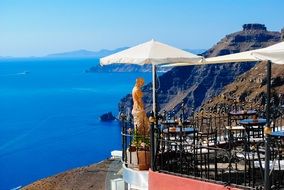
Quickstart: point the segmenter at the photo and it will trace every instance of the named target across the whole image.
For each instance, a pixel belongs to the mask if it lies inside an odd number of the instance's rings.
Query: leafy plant
[[[139,151],[144,150],[148,151],[150,148],[150,140],[149,136],[145,135],[143,135],[139,134],[137,130],[135,129],[129,128],[128,131],[129,134],[133,135],[133,138],[130,146],[131,146],[132,149],[139,150]]]

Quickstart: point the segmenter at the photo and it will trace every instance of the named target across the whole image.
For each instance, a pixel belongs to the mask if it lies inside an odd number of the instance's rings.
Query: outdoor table
[[[180,128],[182,127],[183,129],[188,128],[193,128],[194,124],[194,122],[190,120],[186,120],[182,122],[175,120],[168,120],[161,122],[161,126],[162,125],[160,129],[162,130],[170,128]]]
[[[256,115],[258,113],[254,110],[233,110],[235,111],[230,111],[228,115],[228,125],[232,125],[233,122],[235,122],[235,125],[239,125],[239,121],[243,119],[247,119],[248,117]]]
[[[186,121],[181,122],[177,120],[167,120],[160,123],[162,124],[161,128],[160,128],[163,133],[170,134],[171,136],[175,136],[175,137],[179,136],[183,135],[182,136],[195,133],[198,130],[194,128],[193,127],[193,121],[189,120],[184,120]]]
[[[240,121],[240,124],[244,126],[245,127],[246,135],[247,133],[248,146],[249,148],[250,138],[250,131],[255,131],[255,129],[258,133],[258,137],[261,131],[262,136],[263,134],[263,127],[266,123],[266,119],[260,118],[257,119],[245,119]]]
[[[271,137],[278,138],[282,138],[280,139],[284,138],[284,131],[275,131],[271,133]]]
[[[189,125],[193,125],[194,124],[190,121],[179,122],[175,120],[167,120],[160,123],[162,124],[160,128],[160,129],[163,133],[178,134],[182,133],[183,134],[191,134],[197,132],[197,129],[196,129],[191,126]],[[186,127],[184,126],[189,126],[191,127]]]
[[[246,126],[264,126],[266,123],[266,119],[260,118],[256,119],[244,119],[240,121],[240,124]]]
[[[162,124],[165,125],[171,125],[178,124],[178,121],[176,120],[165,120],[167,121],[163,121]]]
[[[160,127],[160,129],[163,133],[165,129],[174,128],[172,127],[177,127],[179,123],[178,122],[177,120],[165,120],[167,121],[162,121]]]
[[[235,116],[246,116],[255,115],[257,112],[254,110],[239,110],[237,111],[233,111],[229,112],[230,115]]]
[[[177,134],[179,133],[192,134],[197,132],[197,129],[190,127],[183,128],[179,127],[175,127],[175,128],[171,130],[167,128],[165,129],[163,129],[163,133],[168,133]]]
[[[177,120],[165,120],[167,121],[162,121],[161,124],[166,125],[178,125],[180,123],[183,125],[193,125],[193,121],[191,120],[187,120],[180,122]]]
[[[256,118],[258,119],[246,119],[240,120],[240,122],[239,123],[245,127],[246,137],[245,136],[244,146],[244,150],[247,154],[246,153],[247,157],[246,159],[248,162],[248,169],[251,170],[251,164],[254,164],[250,162],[253,161],[258,157],[254,157],[253,154],[255,153],[251,152],[250,143],[251,143],[250,132],[252,131],[254,136],[254,132],[256,131],[258,135],[258,137],[262,136],[263,137],[263,127],[266,123],[266,119],[260,118]],[[251,157],[250,154],[252,154],[253,155]],[[260,139],[264,140],[263,139],[263,138]],[[258,139],[256,140],[259,140],[259,138]]]
[[[177,126],[179,127],[174,127],[164,128],[162,131],[164,135],[164,138],[165,136],[167,140],[168,139],[174,138],[175,140],[180,139],[180,141],[186,140],[189,136],[190,136],[194,138],[195,134],[199,131],[197,129],[190,127],[185,127]]]
[[[257,130],[259,133],[261,129],[263,133],[263,127],[266,123],[266,119],[260,118],[256,119],[246,119],[240,120],[240,124],[244,126],[245,127],[247,132],[248,132],[248,136],[249,135],[249,131],[253,130]]]
[[[245,129],[245,127],[241,126],[227,126],[225,127],[228,132],[228,138],[230,143],[241,140],[243,140]]]
[[[182,150],[187,147],[195,143],[195,134],[197,133],[197,129],[190,127],[186,127],[179,126],[175,127],[171,127],[165,128],[162,130],[162,141],[161,146],[164,151],[178,150]]]

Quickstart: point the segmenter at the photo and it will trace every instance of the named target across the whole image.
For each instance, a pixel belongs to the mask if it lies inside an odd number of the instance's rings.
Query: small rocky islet
[[[113,121],[117,119],[115,118],[117,117],[113,116],[112,112],[109,112],[105,113],[100,116],[100,120],[104,122],[111,121]]]

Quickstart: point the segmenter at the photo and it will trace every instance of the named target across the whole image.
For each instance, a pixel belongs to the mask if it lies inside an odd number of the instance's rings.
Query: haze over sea
[[[150,81],[151,73],[88,73],[84,71],[96,64],[99,60],[89,59],[63,60],[49,59],[37,59],[12,59],[0,60],[0,190],[4,190],[25,185],[39,179],[73,168],[98,162],[110,156],[110,152],[121,147],[120,127],[118,122],[99,122],[99,115],[112,110],[117,115],[117,105],[120,99],[127,93],[131,92],[136,77],[141,76]]]

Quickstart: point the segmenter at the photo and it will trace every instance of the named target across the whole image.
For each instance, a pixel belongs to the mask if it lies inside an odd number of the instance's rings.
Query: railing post
[[[155,140],[154,138],[155,134],[154,136],[155,120],[156,120],[154,116],[154,114],[155,113],[151,112],[151,115],[149,119],[150,123],[150,157],[151,163],[150,161],[151,170],[154,171],[155,171]]]
[[[126,129],[126,116],[123,112],[122,114],[121,112],[120,117],[121,122],[122,126],[121,124],[122,128],[121,134],[122,138],[122,161],[125,162],[126,160],[125,161],[126,153],[126,147],[125,149],[126,145],[126,141],[125,137]]]
[[[266,106],[267,104],[266,110],[267,120],[267,124],[264,130],[265,136],[265,158],[264,183],[264,188],[265,190],[269,190],[271,189],[269,173],[270,171],[270,166],[269,168],[270,162],[270,142],[271,138],[270,133],[271,135],[270,118],[270,109],[271,91],[271,61],[268,60],[267,63],[267,99]]]

